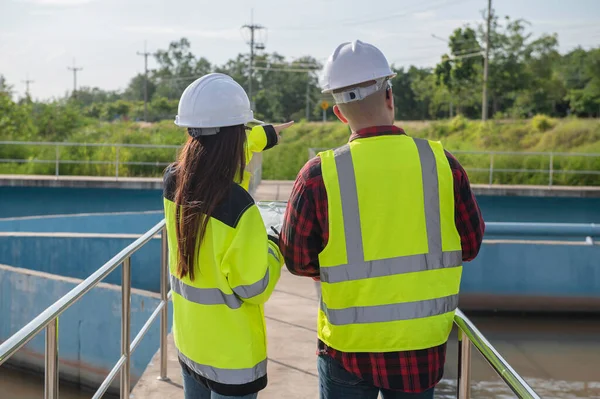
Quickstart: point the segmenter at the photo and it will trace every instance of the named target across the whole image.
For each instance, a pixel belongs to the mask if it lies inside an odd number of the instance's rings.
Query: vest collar
[[[387,135],[404,135],[406,134],[403,129],[394,125],[388,125],[384,126],[375,126],[362,129],[352,133],[349,140],[350,142],[356,139]]]

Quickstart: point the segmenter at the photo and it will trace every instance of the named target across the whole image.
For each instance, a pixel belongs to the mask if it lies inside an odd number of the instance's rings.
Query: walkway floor
[[[291,193],[294,182],[292,181],[263,180],[255,192],[254,197],[257,201],[267,201],[272,200],[287,201]]]

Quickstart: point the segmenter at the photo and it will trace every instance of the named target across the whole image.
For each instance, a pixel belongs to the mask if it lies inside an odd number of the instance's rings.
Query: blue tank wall
[[[577,297],[600,298],[600,245],[538,245],[524,242],[517,244],[506,244],[484,243],[476,260],[464,264],[461,293],[512,296]]]
[[[85,294],[81,300],[68,309],[59,319],[59,350],[61,378],[85,385],[98,387],[120,357],[121,346],[120,329],[121,307],[121,291],[119,287],[102,284]],[[0,265],[0,314],[2,318],[0,325],[0,343],[5,340],[29,322],[47,307],[76,286],[81,281]],[[159,322],[158,318],[147,333],[132,357],[131,372],[133,384],[140,377],[159,346]],[[141,292],[133,292],[131,302],[131,340],[135,337],[158,304],[160,299]],[[44,333],[42,332],[15,355],[11,362],[20,366],[32,369],[39,369],[43,367],[44,355]],[[112,387],[118,387],[118,378]]]
[[[13,236],[6,237],[0,236],[0,263],[12,266],[74,278],[85,279],[124,248],[135,240],[134,238],[70,237],[64,237],[29,236],[25,237]],[[159,292],[160,262],[160,239],[153,239],[131,257],[132,277],[132,287],[155,292]],[[120,272],[116,271],[107,276],[103,281],[113,284],[120,284],[121,278]]]
[[[85,213],[95,213],[157,211],[162,210],[162,190],[141,190],[86,188],[7,187],[0,187],[0,218],[42,215],[55,215]],[[477,196],[486,221],[509,222],[560,222],[583,223],[600,222],[600,198],[519,197],[513,196]]]
[[[80,214],[56,216],[35,216],[0,219],[0,232],[36,232],[59,233],[86,233],[109,234],[143,234],[161,220],[163,219],[165,213],[161,210],[144,212]]]
[[[40,215],[51,215],[108,212],[135,212],[162,209],[162,190],[121,189],[97,188],[66,188],[38,187],[0,187],[0,218]]]
[[[537,222],[560,223],[587,223],[600,222],[600,198],[535,197],[497,196],[476,196],[485,220],[492,222]]]

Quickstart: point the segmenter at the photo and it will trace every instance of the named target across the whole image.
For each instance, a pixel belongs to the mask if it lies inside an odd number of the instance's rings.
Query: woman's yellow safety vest
[[[280,275],[283,258],[277,245],[269,240],[261,215],[252,198],[242,186],[234,183],[229,197],[217,207],[209,221],[202,244],[197,246],[194,263],[196,278],[192,281],[187,277],[177,277],[178,251],[175,220],[177,205],[173,202],[176,185],[176,165],[167,169],[164,179],[164,204],[169,254],[170,278],[173,306],[173,336],[180,360],[194,372],[207,379],[221,384],[236,385],[248,384],[266,376],[267,364],[267,344],[263,305],[270,296]],[[258,142],[248,142],[248,149],[262,151],[267,145],[267,139],[260,140],[260,132],[265,135],[263,127],[256,127],[252,132],[257,132]]]
[[[452,327],[454,312],[457,307],[462,268],[462,256],[460,236],[455,226],[453,176],[442,146],[439,142],[415,139],[402,135],[357,139],[341,148],[320,153],[323,177],[328,199],[329,239],[319,258],[322,293],[318,322],[318,337],[329,346],[344,352],[385,352],[415,350],[433,347],[446,342]]]

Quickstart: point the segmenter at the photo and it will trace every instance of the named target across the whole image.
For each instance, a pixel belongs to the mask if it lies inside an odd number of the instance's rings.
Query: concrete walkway
[[[254,195],[255,200],[260,201],[286,201],[288,200],[292,190],[294,182],[292,181],[264,180],[263,180],[257,189]]]

